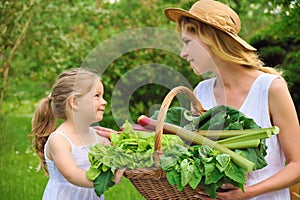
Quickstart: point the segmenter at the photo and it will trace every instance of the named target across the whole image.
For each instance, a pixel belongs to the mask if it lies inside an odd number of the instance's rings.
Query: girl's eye
[[[95,97],[100,97],[100,94],[96,94]]]

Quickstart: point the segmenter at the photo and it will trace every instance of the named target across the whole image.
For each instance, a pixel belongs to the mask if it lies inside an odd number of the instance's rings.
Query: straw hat
[[[195,19],[212,26],[224,32],[230,36],[248,50],[253,51],[257,50],[237,35],[241,28],[241,24],[240,19],[236,12],[226,5],[220,2],[212,0],[200,0],[193,4],[189,11],[184,10],[179,8],[169,8],[165,9],[165,13],[168,18],[176,22],[182,16],[189,17]]]

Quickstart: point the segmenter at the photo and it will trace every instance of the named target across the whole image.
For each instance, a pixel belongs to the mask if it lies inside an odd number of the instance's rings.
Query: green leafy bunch
[[[248,129],[261,128],[255,122],[252,118],[250,118],[246,117],[243,113],[231,107],[223,105],[218,105],[208,110],[208,111],[201,115],[193,118],[191,123],[188,124],[184,127],[190,130],[241,130]]]
[[[180,107],[170,107],[167,112],[165,122],[180,126],[188,130],[194,131],[201,130],[247,130],[251,129],[260,131],[262,129],[256,123],[253,119],[246,116],[241,112],[229,106],[222,105],[218,105],[208,110],[204,113],[198,116],[193,116],[190,110]],[[265,159],[267,147],[265,143],[265,139],[258,139],[260,140],[259,144],[257,148],[247,148],[235,149],[234,151],[239,154],[246,158],[250,161],[254,163],[254,170],[260,169],[268,165]],[[150,117],[153,119],[157,119],[158,110]],[[244,139],[247,140],[247,135]]]
[[[101,144],[97,144],[90,147],[90,151],[88,155],[91,165],[86,174],[88,179],[94,182],[95,191],[99,196],[105,192],[108,189],[114,185],[113,179],[115,170],[125,168],[129,169],[144,168],[148,168],[154,165],[154,161],[153,157],[155,136],[154,132],[147,132],[137,131],[133,130],[132,126],[127,120],[123,126],[123,130],[121,134],[111,134],[111,138],[112,146],[109,145],[103,146]],[[178,145],[182,145],[185,143],[178,136],[174,135],[162,135],[162,147],[163,151],[170,151],[167,149],[174,149],[174,146]]]
[[[169,182],[172,186],[176,186],[179,191],[188,185],[193,189],[196,189],[199,185],[211,198],[216,198],[217,192],[222,184],[229,183],[242,189],[245,183],[246,179],[246,170],[239,167],[231,161],[231,157],[227,154],[223,154],[206,146],[202,145],[198,145],[188,148],[180,148],[181,155],[176,155],[168,153],[161,157],[161,163],[162,169],[166,171],[166,176]]]

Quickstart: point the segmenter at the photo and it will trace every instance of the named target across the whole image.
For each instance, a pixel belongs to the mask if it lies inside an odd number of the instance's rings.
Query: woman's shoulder
[[[269,92],[275,89],[276,91],[276,88],[274,88],[278,86],[275,86],[279,84],[282,86],[286,84],[286,83],[283,77],[279,75],[266,73],[260,73],[255,79],[252,85],[252,87],[256,89],[258,88],[260,89],[256,91],[258,91],[264,89]]]
[[[272,83],[271,83],[269,91],[270,95],[280,95],[284,94],[281,92],[288,92],[288,88],[287,83],[282,77],[278,76],[278,77],[273,79]]]

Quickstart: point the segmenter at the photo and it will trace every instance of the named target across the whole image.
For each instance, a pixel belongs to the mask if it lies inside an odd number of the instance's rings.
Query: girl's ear
[[[79,107],[78,98],[74,95],[70,97],[68,101],[68,103],[71,109],[75,110],[76,111],[80,110],[79,109]]]

